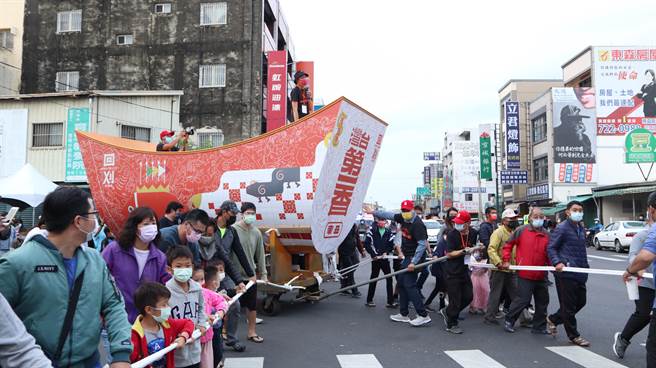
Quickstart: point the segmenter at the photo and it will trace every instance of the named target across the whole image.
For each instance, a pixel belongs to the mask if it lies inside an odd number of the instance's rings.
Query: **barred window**
[[[155,13],[164,14],[172,13],[171,12],[171,3],[158,3],[160,4],[155,4]]]
[[[227,2],[219,2],[215,3],[200,3],[200,26],[213,25],[223,25],[227,24]]]
[[[127,125],[121,125],[121,138],[142,141],[146,142],[150,142],[151,130],[150,128],[139,127]]]
[[[81,32],[81,26],[82,10],[73,10],[71,11],[65,11],[57,13],[57,33],[74,32]]]
[[[117,38],[117,45],[129,45],[133,44],[133,35],[129,34],[124,34],[126,35],[118,35]]]
[[[32,131],[32,147],[59,147],[63,146],[63,138],[64,122],[56,122],[54,123],[34,123]]]
[[[226,87],[226,64],[211,64],[209,65],[201,65],[199,72],[199,87],[201,88]]]
[[[79,71],[68,71],[66,72],[57,72],[56,77],[55,85],[55,89],[57,92],[64,91],[77,91],[79,86]]]
[[[14,42],[15,34],[9,29],[2,29],[4,30],[0,30],[0,47],[10,50],[14,50]]]
[[[204,148],[209,148],[218,147],[222,145],[224,140],[224,136],[222,132],[197,132],[198,139],[198,143],[199,147]]]

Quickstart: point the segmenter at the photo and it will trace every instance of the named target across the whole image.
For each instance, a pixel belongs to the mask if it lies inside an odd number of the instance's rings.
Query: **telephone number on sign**
[[[616,123],[614,124],[597,124],[598,131],[596,135],[624,135],[632,130],[644,127],[640,124],[628,124]]]

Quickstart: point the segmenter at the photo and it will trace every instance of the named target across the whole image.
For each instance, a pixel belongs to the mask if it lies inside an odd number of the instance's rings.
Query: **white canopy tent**
[[[14,174],[4,178],[0,178],[0,197],[8,199],[17,200],[24,202],[32,207],[36,207],[43,202],[46,196],[58,187],[52,182],[36,170],[30,163],[24,165],[21,169]]]

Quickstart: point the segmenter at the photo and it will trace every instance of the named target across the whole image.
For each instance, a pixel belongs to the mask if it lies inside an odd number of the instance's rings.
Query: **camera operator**
[[[193,129],[187,129],[179,131],[177,135],[172,131],[165,130],[160,133],[160,137],[161,141],[157,146],[156,151],[169,151],[173,152],[178,151],[186,151],[189,135],[193,134]]]

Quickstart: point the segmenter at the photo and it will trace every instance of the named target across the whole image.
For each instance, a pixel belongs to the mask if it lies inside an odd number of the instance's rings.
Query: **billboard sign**
[[[0,110],[0,177],[6,177],[12,175],[22,168],[27,161],[27,148],[28,116],[28,109],[18,109],[14,110]]]
[[[527,187],[527,199],[532,200],[548,199],[551,198],[550,189],[550,184],[546,183],[547,184],[543,184]]]
[[[562,163],[558,164],[555,164],[555,172],[556,174],[555,183],[573,183],[588,184],[596,182],[596,178],[597,174],[596,169],[596,165],[583,163],[579,164],[573,163]]]
[[[425,152],[423,153],[424,161],[439,161],[440,159],[440,153],[438,152]]]
[[[283,50],[281,51],[271,51],[267,52],[268,67],[267,71],[268,75],[267,86],[267,97],[266,124],[267,132],[281,127],[285,125],[287,120],[287,51]]]
[[[528,184],[528,171],[524,170],[502,170],[500,173],[500,178],[501,184]]]
[[[505,117],[506,139],[506,167],[509,169],[520,169],[520,140],[519,136],[520,132],[519,123],[519,102],[515,101],[508,101],[504,103]]]
[[[75,131],[89,131],[90,125],[90,108],[69,108],[66,131],[66,163],[65,182],[80,182],[87,181],[87,177],[83,160],[82,155]]]
[[[491,148],[491,141],[490,136],[487,132],[483,132],[480,136],[479,140],[480,162],[480,179],[485,180],[492,180],[492,171]]]
[[[592,101],[596,98],[597,104],[596,108],[597,134],[607,136],[622,136],[632,130],[639,128],[645,128],[652,132],[656,132],[656,47],[652,46],[642,47],[593,47],[593,78],[595,89],[592,93]]]
[[[554,139],[554,163],[596,163],[596,138],[594,97],[590,102],[584,90],[591,91],[591,89],[577,88],[552,88]]]
[[[626,135],[625,142],[625,163],[651,163],[656,162],[656,138],[651,131],[643,128],[639,128],[633,130]]]

